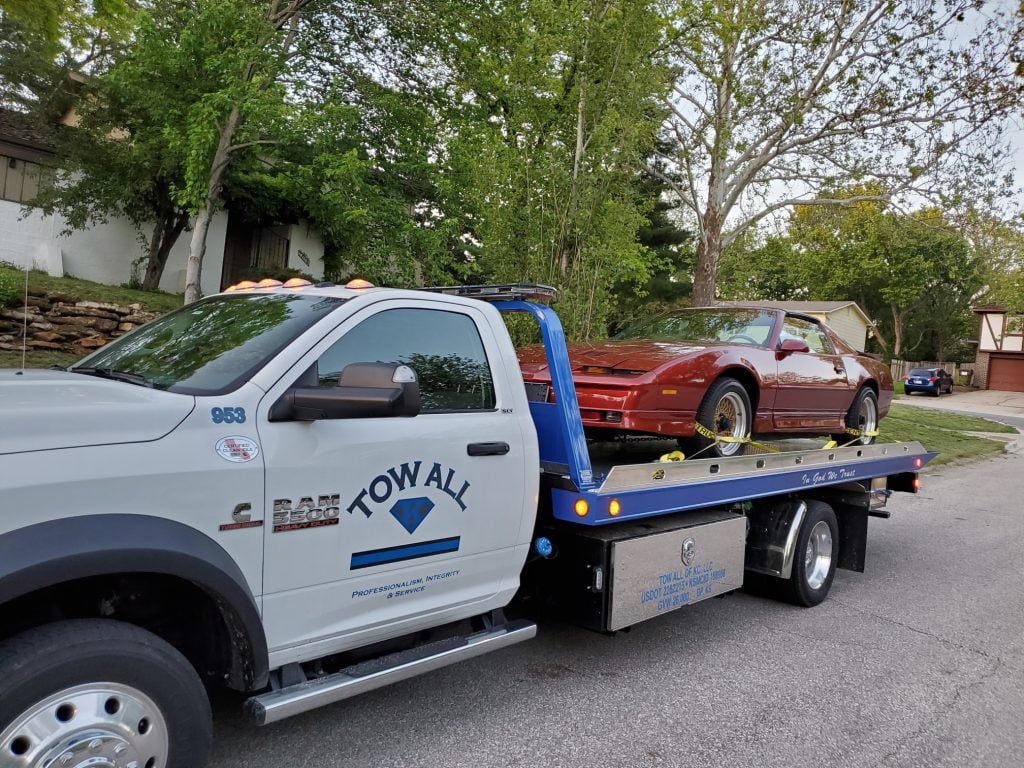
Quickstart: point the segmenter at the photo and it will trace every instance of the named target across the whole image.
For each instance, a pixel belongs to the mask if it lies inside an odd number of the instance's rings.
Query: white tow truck
[[[784,598],[809,607],[825,599],[837,567],[863,571],[868,517],[885,516],[884,499],[892,490],[916,491],[918,470],[932,457],[919,443],[867,445],[666,463],[648,455],[632,463],[596,461],[584,436],[561,326],[542,285],[479,286],[418,291],[266,281],[244,285],[170,313],[97,351],[67,370],[0,372],[0,768],[200,768],[207,760],[212,738],[208,689],[219,686],[247,693],[246,710],[257,725],[268,723],[531,638],[548,606],[593,630],[609,632],[760,580]],[[552,374],[552,392],[525,387],[502,312],[528,313],[538,324]]]

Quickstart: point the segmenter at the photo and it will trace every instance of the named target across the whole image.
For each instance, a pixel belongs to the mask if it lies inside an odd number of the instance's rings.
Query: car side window
[[[823,330],[817,324],[798,318],[786,316],[784,320],[779,340],[797,339],[805,342],[812,353],[821,354],[835,354],[834,347]]]
[[[462,313],[442,310],[405,308],[383,311],[360,322],[327,350],[317,362],[319,387],[336,387],[344,366],[357,362],[382,362],[408,365],[416,372],[422,399],[422,412],[493,410],[496,402],[492,374],[478,330],[472,318]]]

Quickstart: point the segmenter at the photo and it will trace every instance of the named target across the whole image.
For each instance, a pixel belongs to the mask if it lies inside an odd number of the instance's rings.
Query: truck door
[[[843,360],[818,324],[802,318],[787,315],[784,319],[780,339],[793,338],[805,341],[810,351],[778,355],[778,389],[775,402],[774,421],[776,430],[798,429],[818,427],[837,428],[841,417],[850,405],[851,395]]]
[[[433,625],[468,615],[502,590],[514,589],[523,558],[518,542],[525,500],[525,450],[520,424],[508,407],[510,385],[497,342],[483,313],[476,308],[434,300],[379,301],[351,316],[319,344],[270,392],[261,407],[261,438],[266,458],[265,622],[271,647],[286,662],[289,650],[307,646],[299,655],[309,658],[311,642],[319,655],[397,634],[396,627],[427,622]],[[303,372],[324,387],[335,386],[344,366],[358,362],[404,363],[416,372],[424,406],[418,417],[354,418],[308,422],[268,422],[267,409]]]

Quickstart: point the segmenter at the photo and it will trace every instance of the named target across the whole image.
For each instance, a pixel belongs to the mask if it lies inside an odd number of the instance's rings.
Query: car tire
[[[864,431],[877,431],[879,422],[878,397],[870,387],[865,386],[860,389],[845,417],[846,428]],[[848,444],[869,445],[876,441],[876,436],[854,438],[845,433],[831,435],[832,440],[842,445]]]
[[[201,768],[208,760],[212,739],[212,721],[209,701],[198,675],[182,654],[164,640],[136,626],[112,620],[83,619],[57,622],[32,629],[0,642],[0,678],[3,682],[3,695],[0,699],[0,765],[46,765],[81,764],[157,766],[164,768]]]
[[[753,426],[753,410],[749,394],[744,386],[736,379],[729,377],[722,377],[714,382],[705,395],[697,411],[696,422],[720,435],[736,437],[750,437]],[[696,433],[693,437],[679,440],[680,447],[687,457],[712,458],[727,458],[742,455],[744,451],[744,443],[722,443]],[[735,423],[728,415],[730,411],[739,416],[739,421]]]
[[[779,596],[786,601],[802,607],[810,607],[820,604],[827,596],[834,579],[838,558],[839,534],[836,514],[828,504],[820,501],[807,501],[807,511],[797,536],[791,576],[788,580],[780,580]]]

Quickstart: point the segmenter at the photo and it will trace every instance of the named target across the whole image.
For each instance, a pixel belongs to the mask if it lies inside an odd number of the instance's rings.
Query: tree
[[[174,190],[177,202],[195,214],[186,272],[185,301],[194,301],[201,296],[201,270],[210,223],[220,204],[227,169],[241,154],[254,155],[257,149],[277,143],[295,109],[287,100],[282,81],[296,52],[302,13],[314,0],[192,0],[185,2],[162,0],[141,24],[127,67],[161,82],[177,84],[191,96],[165,114],[164,129],[170,147],[185,158],[183,183]]]
[[[720,255],[753,225],[795,204],[829,206],[916,195],[939,199],[961,196],[985,200],[999,187],[994,176],[1008,154],[1001,142],[1002,118],[1019,104],[1022,82],[1015,77],[1011,57],[1021,38],[1022,20],[1000,4],[958,0],[940,4],[902,0],[713,0],[677,5],[673,51],[676,73],[668,104],[671,111],[663,132],[675,145],[663,158],[675,166],[684,182],[671,182],[682,205],[694,219],[697,236],[694,300],[698,305],[714,302]],[[820,191],[879,181],[887,197],[829,198]]]
[[[790,221],[789,235],[792,245],[792,268],[808,299],[855,299],[875,321],[875,337],[891,357],[898,357],[918,347],[928,329],[933,329],[938,348],[948,348],[958,336],[973,297],[981,285],[981,271],[978,258],[960,231],[935,208],[922,209],[907,216],[887,209],[873,198],[885,196],[874,186],[828,192],[831,200],[845,198],[859,201],[845,206],[800,206]],[[915,324],[920,333],[916,338],[908,337],[908,328]]]
[[[137,230],[142,247],[143,274],[130,277],[147,290],[157,290],[170,252],[189,223],[190,210],[177,199],[176,191],[184,182],[184,158],[169,141],[164,129],[167,114],[181,111],[189,93],[177,85],[153,78],[129,61],[115,63],[107,73],[85,81],[76,95],[77,127],[58,132],[56,160],[60,175],[55,184],[45,190],[31,203],[49,213],[57,211],[65,216],[68,229],[79,229],[117,217],[125,217]]]
[[[447,219],[455,218],[462,226],[460,251],[478,278],[500,281],[529,280],[549,283],[565,290],[558,309],[571,336],[604,335],[610,307],[609,287],[624,281],[641,284],[649,277],[653,256],[637,239],[637,232],[646,225],[647,204],[635,182],[650,151],[659,120],[664,81],[659,53],[665,25],[649,0],[530,0],[524,3],[481,3],[468,0],[420,0],[400,4],[426,78],[430,79],[441,131],[436,152]]]

